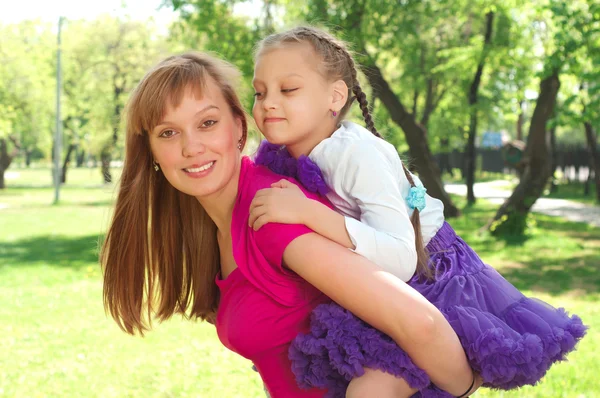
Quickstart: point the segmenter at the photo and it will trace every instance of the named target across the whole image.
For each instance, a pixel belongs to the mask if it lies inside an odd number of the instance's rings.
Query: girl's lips
[[[285,118],[265,118],[264,121],[266,123],[271,123],[278,122],[286,120]]]

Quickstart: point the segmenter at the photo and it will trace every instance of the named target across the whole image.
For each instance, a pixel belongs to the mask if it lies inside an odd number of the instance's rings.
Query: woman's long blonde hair
[[[247,137],[247,119],[234,87],[239,78],[238,70],[226,62],[202,53],[187,53],[165,59],[147,73],[132,93],[126,111],[126,135],[125,158],[114,214],[100,253],[104,277],[103,295],[105,308],[125,332],[132,334],[149,330],[153,315],[162,321],[176,313],[213,322],[219,300],[219,292],[214,280],[220,268],[215,226],[196,198],[176,190],[166,179],[160,170],[155,172],[148,135],[163,117],[167,104],[177,107],[187,89],[191,88],[201,94],[206,85],[207,80],[211,79],[220,87],[233,115],[241,121],[243,129],[242,146]]]

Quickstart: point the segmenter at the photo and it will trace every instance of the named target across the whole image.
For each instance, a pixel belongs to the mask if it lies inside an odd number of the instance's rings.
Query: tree
[[[17,24],[0,26],[0,35],[4,39],[0,43],[0,105],[0,189],[5,187],[4,173],[19,153],[23,152],[26,156],[41,144],[44,138],[49,136],[52,128],[54,96],[53,63],[52,35],[49,26],[35,21],[25,21]]]
[[[494,12],[489,10],[486,14],[486,22],[483,48],[472,83],[471,83],[468,95],[468,100],[470,112],[470,120],[467,144],[465,148],[466,166],[465,164],[466,174],[467,196],[467,202],[471,204],[475,203],[474,187],[475,177],[475,160],[476,156],[475,149],[475,138],[477,134],[478,108],[477,110],[478,98],[478,93],[486,60],[487,54],[490,50],[492,39],[492,32],[494,20]]]
[[[526,228],[526,221],[528,213],[535,202],[541,196],[552,173],[552,157],[550,143],[550,136],[547,124],[554,112],[557,97],[560,86],[560,73],[573,64],[577,53],[582,50],[584,43],[576,32],[580,32],[588,28],[590,16],[585,2],[552,3],[547,7],[540,8],[541,16],[551,15],[544,19],[544,25],[548,30],[546,34],[552,39],[543,44],[548,52],[541,78],[539,94],[536,103],[531,122],[524,156],[525,160],[525,167],[519,183],[511,195],[500,208],[493,219],[488,225],[491,232],[497,235],[518,234],[523,234]]]
[[[100,157],[104,182],[108,183],[112,181],[110,165],[120,143],[121,116],[127,96],[149,67],[167,52],[166,39],[156,33],[155,27],[151,22],[106,16],[102,16],[92,21],[70,21],[64,30],[65,52],[65,72],[64,85],[66,109],[65,128],[68,143],[65,164],[75,149],[83,145],[87,140],[83,137],[88,137],[93,148],[88,148]]]
[[[419,34],[424,24],[424,19],[433,20],[433,16],[438,9],[434,5],[414,2],[401,3],[397,2],[384,3],[377,1],[362,0],[346,1],[330,1],[319,0],[308,2],[307,6],[301,13],[306,21],[323,21],[330,26],[334,26],[336,34],[352,43],[359,61],[363,64],[365,75],[377,98],[386,108],[390,119],[403,131],[412,161],[430,194],[444,202],[445,217],[455,217],[460,212],[444,189],[439,168],[434,159],[428,141],[428,132],[425,126],[445,93],[446,87],[450,86],[449,81],[442,82],[435,70],[435,61],[439,62],[438,48],[429,45],[425,34]],[[391,82],[396,80],[385,75],[381,63],[388,63],[393,54],[403,53],[402,43],[415,43],[418,49],[412,48],[413,53],[420,53],[419,57],[408,57],[399,62],[409,62],[416,59],[421,71],[426,72],[424,80],[412,74],[408,74],[408,78],[416,83],[415,88],[396,93]],[[424,98],[420,124],[417,118],[418,105],[420,97]],[[412,103],[412,114],[406,107],[402,97],[409,98]],[[428,34],[434,35],[441,32],[441,28]],[[456,35],[451,37],[448,42],[455,40]],[[394,65],[398,68],[398,63],[395,59]]]

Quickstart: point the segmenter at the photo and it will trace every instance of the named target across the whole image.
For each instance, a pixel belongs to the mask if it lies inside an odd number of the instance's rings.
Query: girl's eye
[[[176,133],[172,130],[165,130],[159,134],[159,137],[165,138],[169,138],[175,135]]]
[[[216,123],[217,125],[217,121],[213,120],[206,120],[202,125],[202,127],[206,128],[214,126]]]
[[[263,94],[259,92],[255,92],[254,97],[256,98],[260,98],[262,95]]]
[[[288,93],[298,90],[298,88],[293,88],[291,89],[282,89],[281,92],[286,93]]]

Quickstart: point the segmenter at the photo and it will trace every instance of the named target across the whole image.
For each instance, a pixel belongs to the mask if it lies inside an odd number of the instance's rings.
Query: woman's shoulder
[[[267,167],[257,164],[248,156],[244,156],[242,159],[242,168],[240,178],[240,194],[247,194],[253,197],[256,192],[261,189],[270,187],[274,183],[284,178],[289,179],[289,178],[276,174]]]
[[[298,186],[308,198],[324,201],[318,194],[309,191],[294,178],[284,175],[278,174],[265,166],[257,164],[249,157],[245,156],[242,160],[242,171],[240,177],[239,191],[238,196],[242,200],[249,198],[249,202],[253,199],[257,191],[266,188],[270,188],[272,184],[281,180],[284,179]]]

